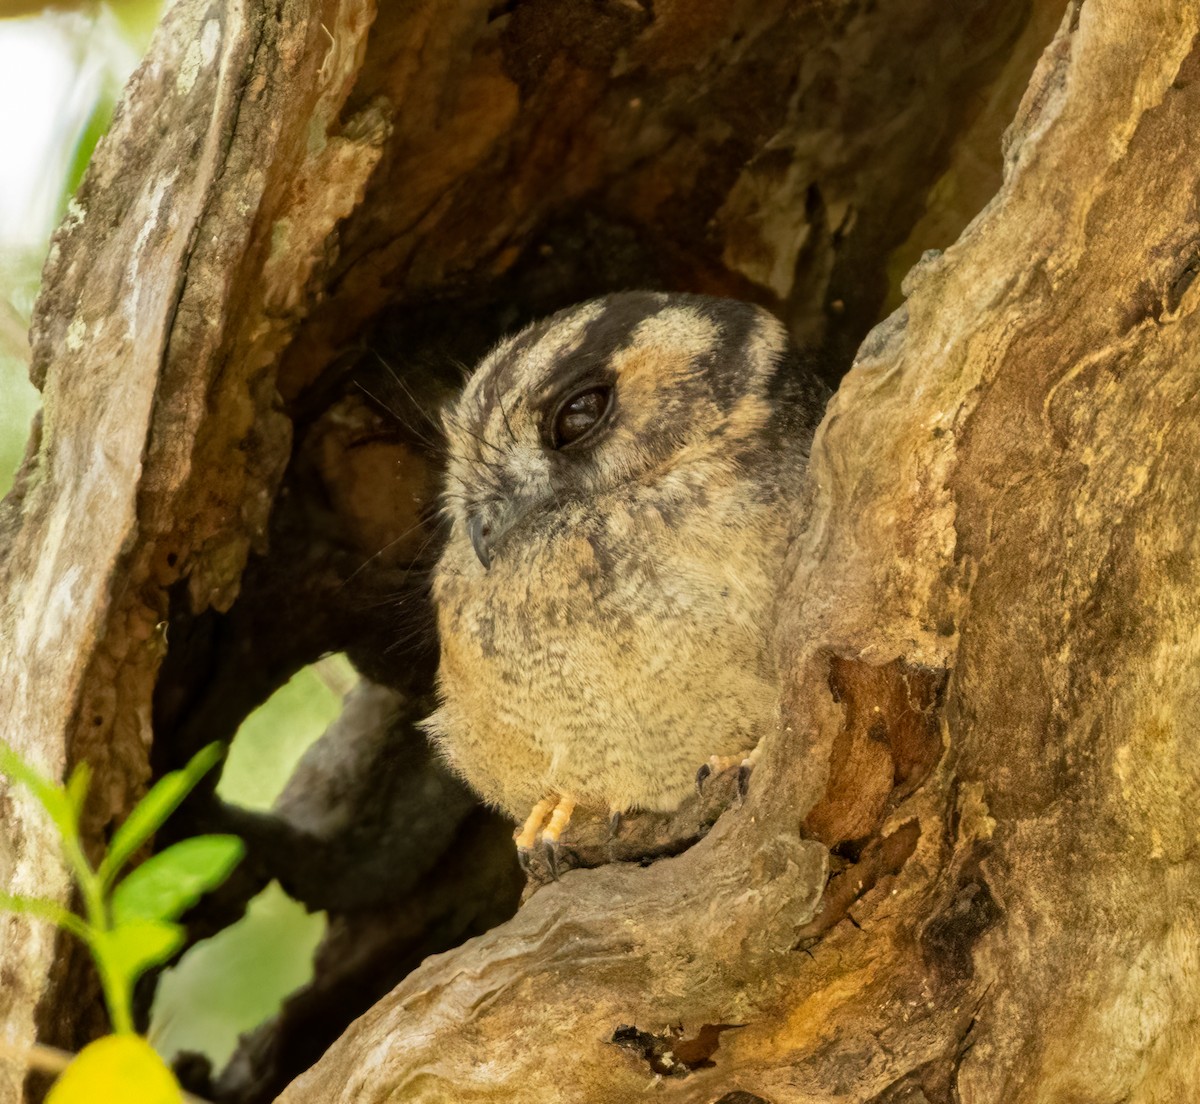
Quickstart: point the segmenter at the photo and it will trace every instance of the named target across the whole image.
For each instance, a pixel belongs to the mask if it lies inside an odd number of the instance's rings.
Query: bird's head
[[[456,401],[442,413],[449,454],[442,506],[458,539],[469,539],[484,569],[504,553],[505,538],[524,520],[635,481],[653,481],[697,463],[736,465],[759,453],[781,453],[810,431],[823,400],[820,386],[803,366],[782,324],[765,310],[745,302],[684,294],[634,292],[611,295],[564,310],[502,341],[481,363]]]

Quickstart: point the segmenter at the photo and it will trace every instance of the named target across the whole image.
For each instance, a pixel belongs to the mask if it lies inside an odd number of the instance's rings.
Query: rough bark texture
[[[640,1100],[650,1078],[687,1072],[623,1026],[662,1036],[679,1023],[688,1039],[729,1023],[707,1065],[664,1085],[672,1099],[715,1101],[735,1089],[765,1100],[1185,1100],[1196,1093],[1200,955],[1194,863],[1197,772],[1187,742],[1197,685],[1195,634],[1188,613],[1196,585],[1197,510],[1188,474],[1198,442],[1195,370],[1196,170],[1200,43],[1195,10],[1147,12],[1093,1],[1073,9],[1039,68],[1007,145],[1005,187],[957,245],[910,276],[907,305],[874,332],[834,401],[814,451],[812,523],[797,542],[779,630],[792,681],[783,731],[772,740],[749,802],[685,855],[647,868],[575,872],[534,896],[508,925],[422,968],[351,1029],[281,1100]],[[796,816],[815,797],[812,775],[829,764],[828,804],[855,793],[859,816],[876,778],[904,787],[900,770],[874,772],[852,736],[854,712],[886,709],[904,685],[916,712],[936,708],[947,753],[911,795],[896,789],[865,834],[844,811],[833,839],[909,834],[910,847],[847,895],[807,862]],[[824,924],[807,956],[796,952],[818,901],[812,877],[855,923]],[[942,702],[913,688],[951,674]]]
[[[270,819],[198,801],[173,831],[235,823],[253,847],[241,878],[194,920],[197,934],[227,921],[269,876],[335,917],[316,978],[207,1090],[222,1100],[267,1101],[365,1011],[280,1101],[635,1101],[647,1092],[706,1104],[1174,1101],[1197,1097],[1200,1011],[1194,716],[1198,713],[1196,272],[1200,270],[1200,14],[1186,1],[1073,0],[1055,35],[1062,4],[840,0],[386,5],[378,15],[362,0],[211,5],[177,0],[53,247],[32,338],[46,414],[17,488],[0,511],[0,733],[51,773],[86,757],[98,779],[86,827],[98,842],[152,777],[237,723],[297,668],[329,649],[347,649],[379,686],[363,686]],[[944,244],[991,198],[954,246],[912,269],[899,308],[867,335],[815,441],[809,523],[795,540],[779,605],[779,648],[789,692],[745,803],[715,818],[731,795],[727,777],[673,818],[632,821],[615,841],[583,821],[570,842],[576,869],[518,902],[506,825],[473,806],[415,741],[432,662],[422,589],[436,448],[425,413],[501,330],[586,295],[635,284],[734,294],[768,304],[827,355],[831,379],[888,302],[888,281],[927,245]],[[86,962],[28,922],[0,918],[0,1023],[7,1041],[80,1043],[99,1026]],[[0,874],[14,892],[67,892],[36,812],[3,792]],[[20,1074],[0,1066],[0,1101],[18,1100]],[[1002,160],[985,157],[1015,109]],[[1014,97],[1050,36],[1018,111]]]
[[[384,120],[364,114],[344,126],[359,135],[325,138],[325,128],[344,103],[368,20],[360,5],[272,12],[255,3],[212,8],[186,4],[172,7],[52,245],[33,327],[33,374],[44,395],[44,415],[35,449],[4,509],[5,546],[0,583],[0,732],[51,775],[84,758],[96,767],[85,827],[96,841],[129,809],[149,780],[150,700],[165,649],[172,588],[183,579],[195,606],[228,606],[253,543],[261,540],[279,475],[288,459],[289,424],[279,411],[270,367],[302,312],[304,289],[337,220],[353,208],[386,131]],[[76,1042],[99,1026],[95,993],[78,949],[62,940],[58,963],[52,963],[53,940],[37,925],[4,917],[6,984],[0,988],[0,1018],[15,1046],[32,1040],[34,1007],[41,1001],[41,1030],[50,1041]],[[61,874],[44,868],[56,851],[35,810],[6,811],[2,861],[16,891],[65,892]],[[338,31],[340,51],[317,50],[321,22]],[[332,172],[340,183],[314,204],[305,192]],[[16,1098],[12,1073],[6,1067],[5,1099]]]

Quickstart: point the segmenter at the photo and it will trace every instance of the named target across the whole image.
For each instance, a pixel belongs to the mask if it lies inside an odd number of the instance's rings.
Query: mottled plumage
[[[775,318],[742,302],[679,294],[625,293],[567,309],[503,341],[481,364],[444,418],[450,453],[443,500],[451,531],[433,579],[441,648],[438,682],[441,706],[427,724],[451,764],[488,800],[520,819],[544,801],[522,841],[525,845],[559,798],[566,799],[547,835],[556,835],[575,801],[613,811],[674,809],[690,791],[698,768],[711,756],[742,755],[752,748],[776,715],[778,690],[770,643],[773,602],[810,441],[826,397]]]

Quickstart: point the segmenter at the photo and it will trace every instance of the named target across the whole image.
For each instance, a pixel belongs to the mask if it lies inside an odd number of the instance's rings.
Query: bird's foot
[[[616,848],[620,832],[624,822],[623,814],[620,809],[611,809],[608,824],[607,852],[609,861],[616,861]]]
[[[748,791],[749,780],[760,751],[757,747],[741,754],[729,756],[712,756],[698,769],[695,780],[697,792],[702,794],[707,780],[732,768],[737,768],[737,788],[739,803],[743,801]]]
[[[536,804],[521,828],[514,833],[519,861],[526,874],[530,873],[535,849],[540,843],[547,868],[553,880],[558,878],[561,834],[569,823],[576,804],[575,799],[567,794],[543,799]]]

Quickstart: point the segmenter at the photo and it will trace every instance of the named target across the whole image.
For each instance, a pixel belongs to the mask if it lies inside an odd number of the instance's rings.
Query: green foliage
[[[97,872],[102,885],[107,888],[136,851],[154,834],[200,780],[221,759],[221,746],[215,743],[209,745],[196,754],[183,770],[170,772],[162,777],[145,795],[114,834],[107,853]]]
[[[164,8],[163,0],[58,0],[48,7],[46,0],[0,0],[0,36],[13,42],[25,29],[6,17],[20,17],[27,28],[40,22],[46,31],[41,40],[55,40],[59,55],[71,61],[77,77],[55,87],[32,80],[26,83],[39,90],[39,110],[46,107],[45,97],[54,97],[54,125],[41,133],[47,142],[29,147],[22,138],[14,148],[14,138],[25,130],[15,120],[25,117],[20,103],[5,103],[0,120],[0,155],[27,179],[38,181],[38,196],[56,195],[57,208],[31,201],[23,224],[11,239],[0,230],[0,497],[7,493],[22,459],[40,397],[28,379],[30,354],[25,337],[49,242],[51,225],[44,225],[44,236],[33,231],[56,208],[59,222],[81,180],[95,148],[107,130],[124,84],[147,46]],[[65,12],[76,12],[76,18],[62,18]],[[31,60],[28,73],[39,72]],[[11,51],[4,64],[11,66]]]
[[[139,919],[175,920],[195,904],[204,893],[223,882],[243,856],[243,845],[238,837],[230,835],[206,835],[182,841],[151,857],[120,882],[112,896],[111,902],[113,921],[119,924]]]
[[[0,498],[7,493],[24,454],[32,420],[39,403],[39,394],[28,379],[29,351],[26,335],[28,327],[28,310],[36,293],[41,255],[34,257],[28,254],[14,255],[19,252],[0,239]]]
[[[97,930],[92,933],[90,945],[99,967],[131,994],[133,985],[145,971],[168,960],[181,947],[185,937],[185,930],[179,925],[163,921],[135,919],[117,924],[107,930]]]
[[[64,839],[74,831],[77,820],[74,804],[66,789],[45,778],[27,764],[6,744],[0,743],[0,772],[27,788],[43,807]]]
[[[358,677],[344,655],[333,655],[301,670],[244,720],[231,745],[217,791],[222,800],[247,808],[268,812],[282,792],[301,758],[341,712],[343,698]]]
[[[242,919],[193,946],[161,976],[155,995],[150,1032],[160,1053],[169,1057],[184,1051],[201,1052],[210,1058],[214,1070],[223,1070],[237,1048],[239,1037],[278,1012],[288,995],[312,979],[312,958],[325,935],[325,913],[308,913],[304,906],[290,899],[277,882],[273,882],[249,903]]]
[[[97,99],[83,126],[71,155],[59,212],[59,222],[65,212],[68,200],[79,187],[96,146],[107,131],[117,102],[118,89],[107,88]]]
[[[176,921],[201,895],[222,883],[241,859],[244,847],[237,837],[225,835],[198,836],[165,849],[118,881],[128,862],[220,758],[220,745],[204,747],[183,769],[164,776],[143,798],[116,832],[100,865],[94,869],[84,854],[79,824],[91,773],[84,763],[77,767],[64,787],[42,776],[6,745],[0,742],[0,772],[27,788],[43,807],[58,831],[65,859],[83,898],[85,915],[80,917],[50,900],[0,894],[0,907],[49,920],[85,941],[95,959],[115,1031],[132,1032],[132,995],[134,984],[145,971],[170,959],[184,943],[184,930]]]

